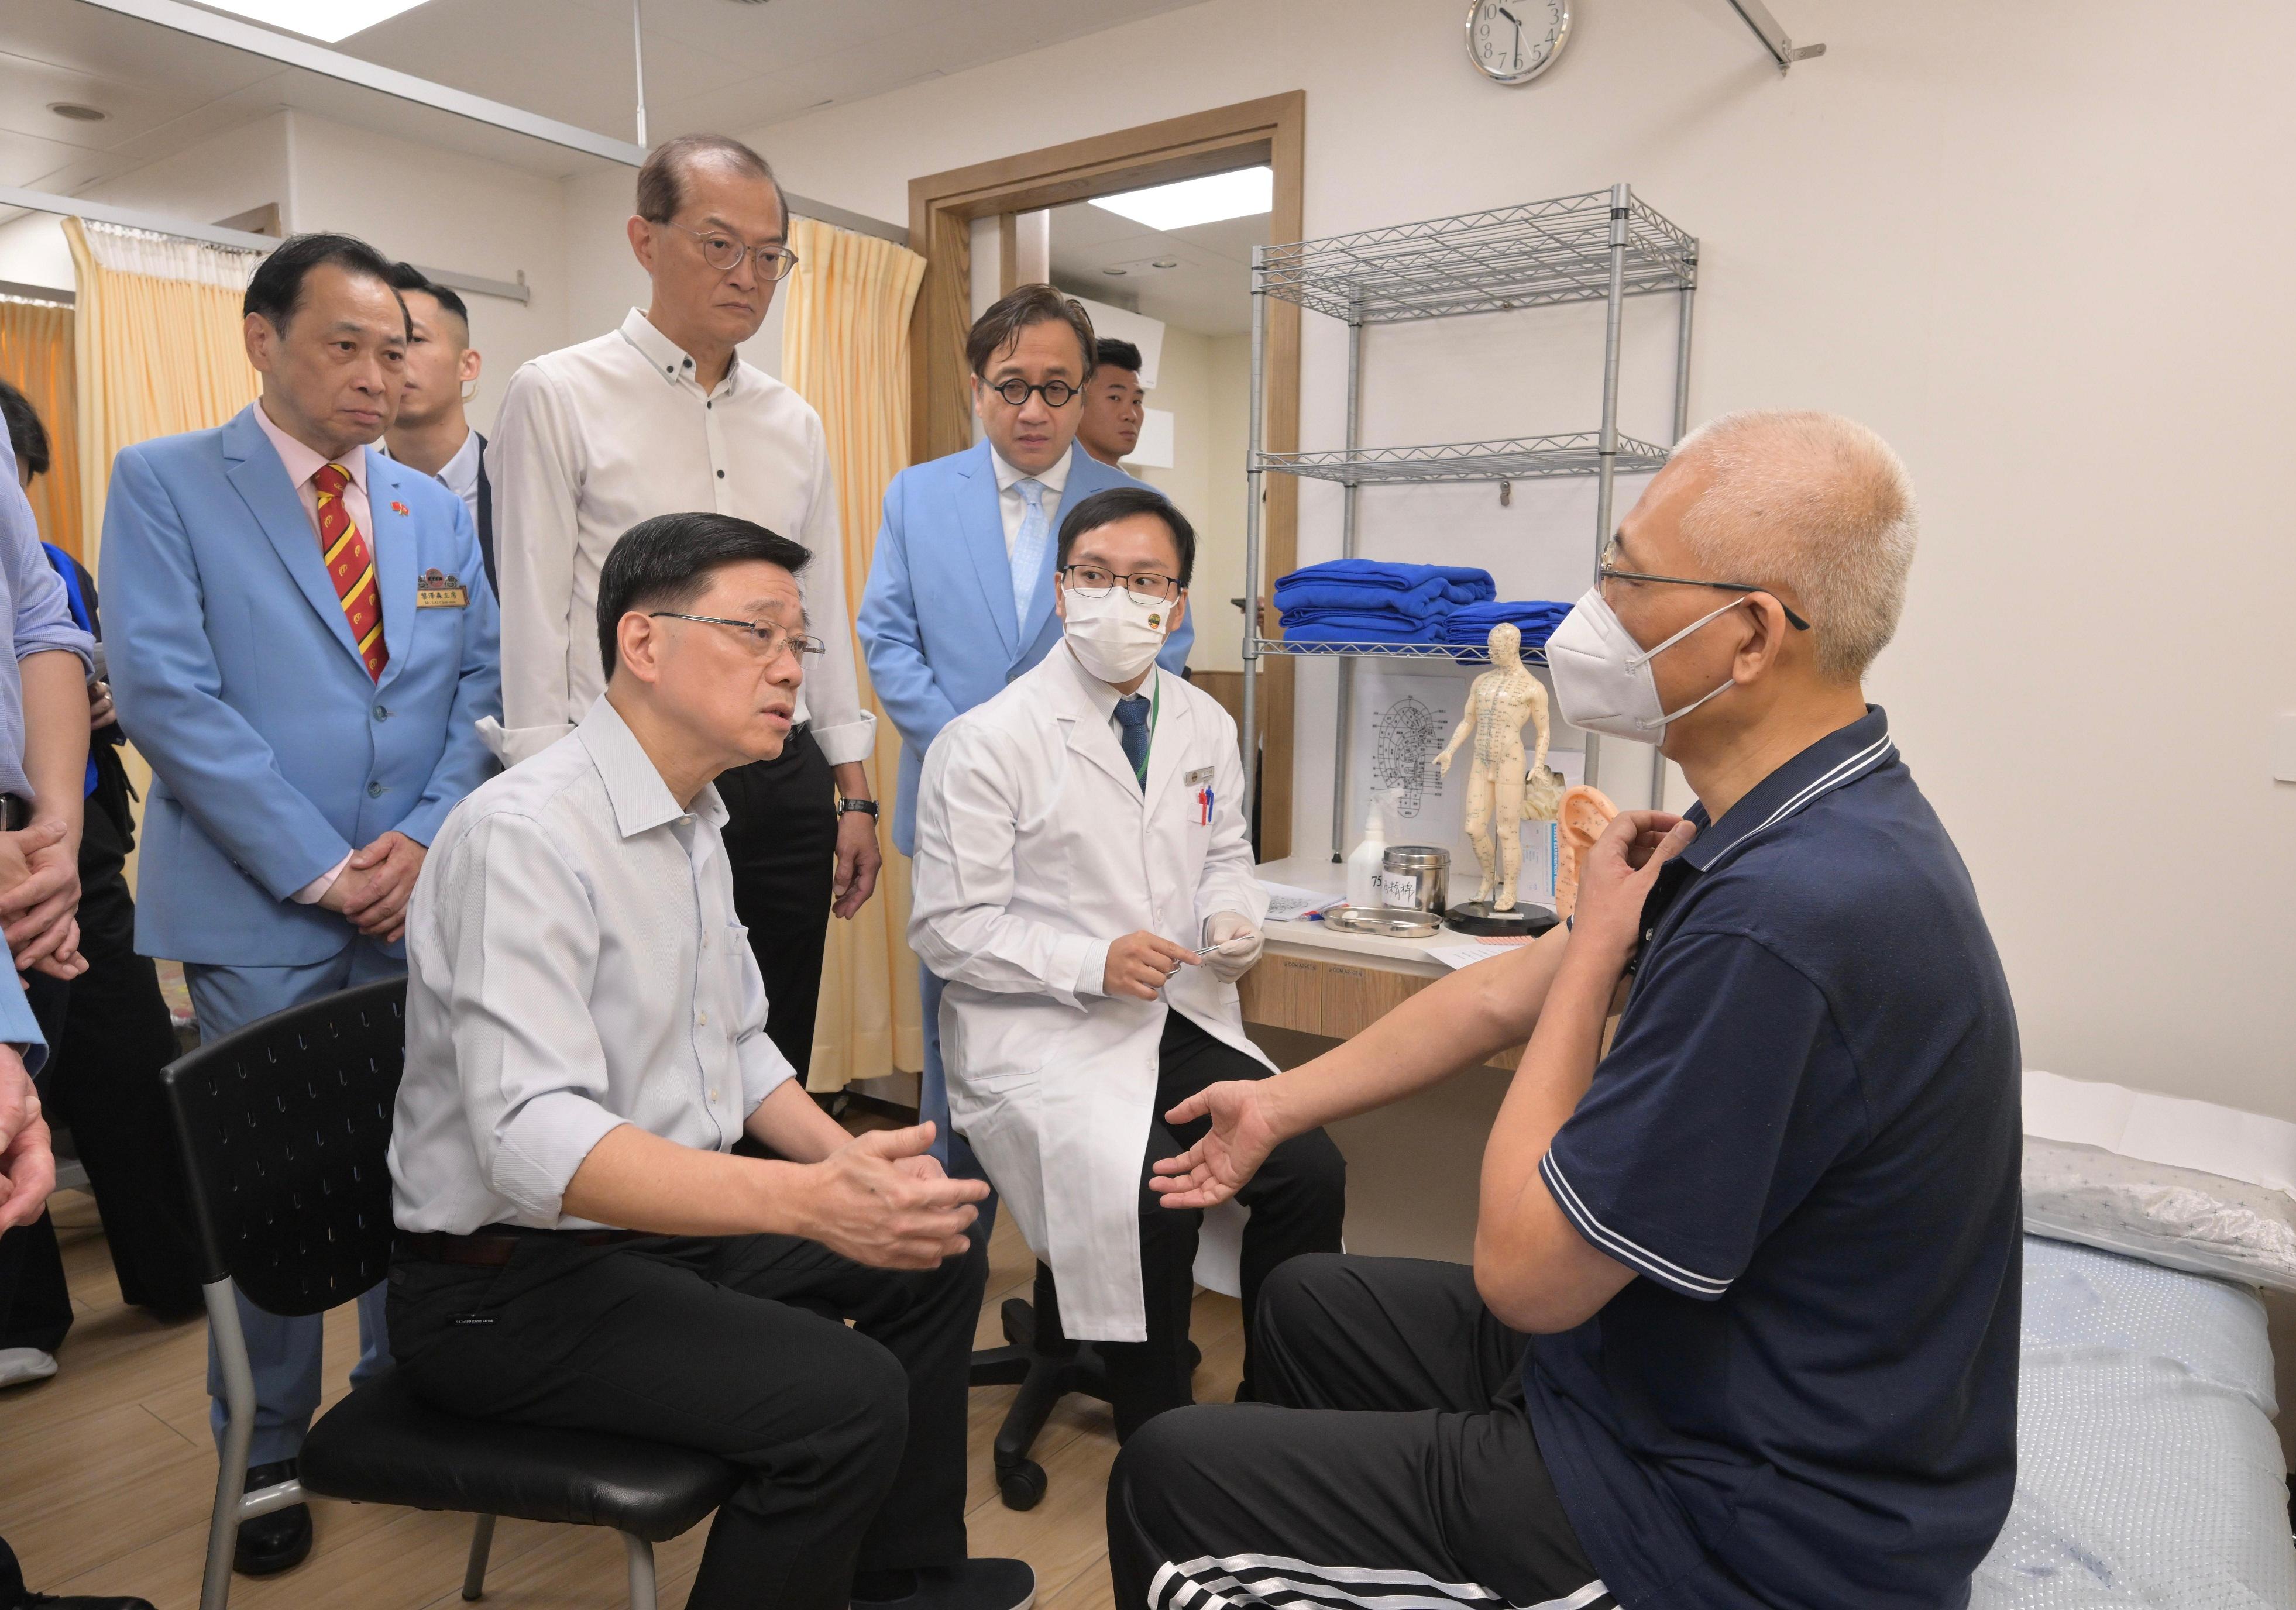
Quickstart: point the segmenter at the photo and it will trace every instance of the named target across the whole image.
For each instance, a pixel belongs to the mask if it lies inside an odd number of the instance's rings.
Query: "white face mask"
[[[1644,652],[1603,598],[1599,584],[1587,592],[1549,637],[1545,650],[1563,720],[1580,729],[1653,746],[1660,741],[1667,725],[1735,685],[1733,678],[1677,711],[1663,712],[1650,662],[1658,655],[1747,600],[1742,597],[1712,611]]]
[[[1071,589],[1063,593],[1066,639],[1082,666],[1096,679],[1114,684],[1126,683],[1143,674],[1155,660],[1178,606],[1177,601],[1144,605],[1134,600],[1123,586],[1112,586],[1103,597],[1086,597]]]

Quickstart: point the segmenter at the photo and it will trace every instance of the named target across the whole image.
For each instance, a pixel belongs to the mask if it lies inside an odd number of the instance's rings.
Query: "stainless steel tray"
[[[1440,929],[1439,919],[1430,913],[1405,909],[1339,907],[1324,915],[1325,926],[1343,932],[1377,936],[1393,938],[1423,938],[1435,936]]]

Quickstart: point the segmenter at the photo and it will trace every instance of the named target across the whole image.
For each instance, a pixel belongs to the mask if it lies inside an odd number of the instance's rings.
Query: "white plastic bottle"
[[[1381,888],[1386,838],[1383,803],[1375,797],[1371,805],[1363,838],[1345,862],[1347,899],[1349,906],[1360,909],[1374,909],[1382,904]]]

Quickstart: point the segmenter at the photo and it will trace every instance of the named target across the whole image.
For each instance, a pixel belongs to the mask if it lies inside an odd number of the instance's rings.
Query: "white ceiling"
[[[1185,330],[1208,335],[1242,334],[1250,330],[1250,263],[1252,246],[1268,244],[1267,215],[1252,216],[1172,231],[1153,230],[1087,202],[1054,208],[1051,215],[1051,261],[1054,275],[1062,284]],[[1172,268],[1156,268],[1159,260],[1176,263]],[[1111,267],[1125,269],[1120,276],[1105,273]]]
[[[70,193],[285,106],[555,176],[598,168],[603,160],[388,98],[72,0],[5,0],[0,6],[0,183]],[[649,129],[655,137],[704,128],[746,131],[833,101],[852,101],[1197,2],[1193,0],[643,0]],[[334,45],[348,54],[628,141],[634,137],[635,86],[630,0],[432,0]],[[45,110],[55,101],[83,102],[111,114],[102,123],[69,122]]]

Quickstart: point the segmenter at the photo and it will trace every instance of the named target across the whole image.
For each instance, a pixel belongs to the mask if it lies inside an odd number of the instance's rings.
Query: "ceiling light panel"
[[[426,0],[200,0],[205,6],[331,45],[423,4]]]
[[[1091,204],[1154,229],[1170,230],[1270,212],[1272,206],[1273,168],[1261,166],[1095,199]]]

